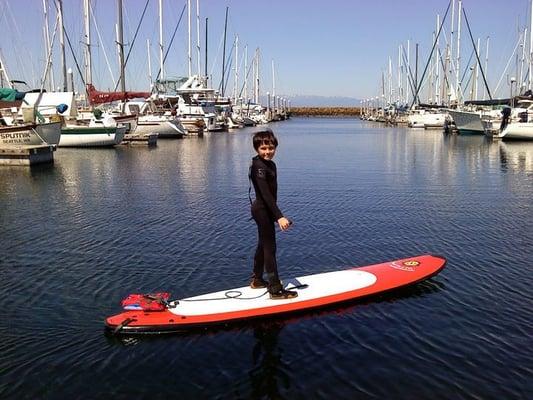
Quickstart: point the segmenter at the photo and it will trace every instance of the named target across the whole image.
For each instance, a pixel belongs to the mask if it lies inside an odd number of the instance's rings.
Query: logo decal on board
[[[421,262],[414,260],[406,260],[408,261],[401,262],[395,261],[390,264],[391,267],[397,269],[405,271],[411,271],[409,272],[415,271],[415,267],[419,266]]]
[[[407,260],[409,261],[405,261],[404,260],[403,265],[408,266],[416,266],[420,265],[420,262],[415,260]]]

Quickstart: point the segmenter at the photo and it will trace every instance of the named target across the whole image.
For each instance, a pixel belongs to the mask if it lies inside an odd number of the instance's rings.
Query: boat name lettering
[[[0,139],[4,140],[9,139],[19,139],[30,138],[31,135],[30,132],[13,132],[11,133],[0,133]]]

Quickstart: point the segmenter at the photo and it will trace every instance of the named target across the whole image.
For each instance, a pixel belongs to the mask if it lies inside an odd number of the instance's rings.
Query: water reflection
[[[518,172],[533,172],[533,143],[513,142],[505,142],[501,141],[494,144],[498,147],[501,165],[503,170],[512,170]]]
[[[530,387],[530,359],[524,351],[524,334],[531,327],[531,308],[523,296],[531,291],[524,277],[524,260],[531,259],[532,143],[486,142],[483,137],[445,136],[441,133],[382,127],[346,119],[296,119],[272,126],[281,142],[277,159],[283,210],[297,219],[294,230],[280,238],[279,262],[286,277],[325,272],[352,264],[363,265],[425,252],[444,254],[450,266],[430,281],[385,295],[267,322],[253,321],[221,331],[212,330],[157,338],[134,337],[106,341],[102,335],[103,319],[117,311],[116,306],[127,293],[168,290],[182,297],[241,285],[249,269],[255,237],[254,225],[249,223],[247,166],[253,153],[249,132],[215,134],[181,141],[163,141],[154,149],[128,147],[90,151],[58,149],[54,165],[0,170],[0,290],[7,305],[0,314],[0,351],[7,374],[0,385],[0,397],[49,398],[103,397],[140,397],[134,382],[143,382],[142,389],[160,398],[263,398],[290,397],[355,398],[361,393],[373,398],[445,398],[448,389],[459,381],[465,398],[518,398]],[[60,379],[46,395],[43,382],[49,382],[49,365]],[[364,366],[353,378],[354,359]],[[79,379],[90,366],[93,380]],[[487,397],[480,388],[498,390]],[[313,381],[319,375],[328,385]]]
[[[279,335],[285,325],[283,321],[274,321],[258,325],[254,330],[254,337],[256,341],[253,347],[252,354],[253,365],[249,373],[252,392],[250,397],[253,399],[283,399],[288,397],[282,396],[282,392],[290,387],[290,377],[287,372],[289,368],[289,363],[283,360],[284,350],[283,346],[279,344]]]

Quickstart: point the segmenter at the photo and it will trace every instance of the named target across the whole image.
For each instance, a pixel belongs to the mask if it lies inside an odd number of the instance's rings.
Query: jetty
[[[359,107],[291,107],[290,111],[291,115],[296,116],[321,116],[319,117],[328,116],[334,117],[345,116],[360,116],[361,111]]]
[[[37,164],[49,163],[53,163],[53,152],[55,151],[56,147],[52,145],[43,144],[41,145],[30,145],[4,146],[0,147],[0,165],[13,166],[29,166]]]

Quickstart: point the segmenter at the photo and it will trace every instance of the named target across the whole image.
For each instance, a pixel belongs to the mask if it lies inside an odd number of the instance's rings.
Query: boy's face
[[[256,150],[260,158],[267,160],[272,160],[274,157],[276,151],[276,147],[274,145],[270,144],[262,144]]]

